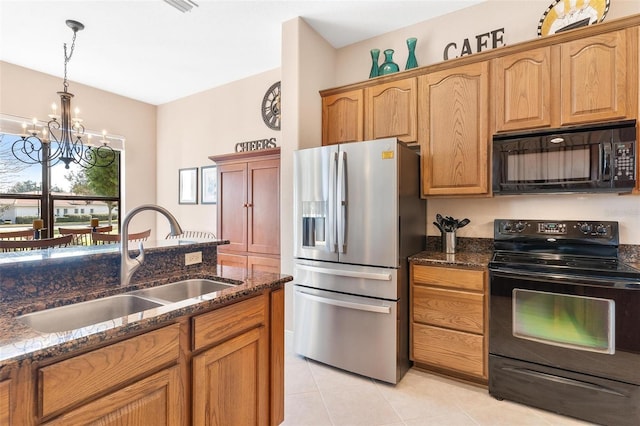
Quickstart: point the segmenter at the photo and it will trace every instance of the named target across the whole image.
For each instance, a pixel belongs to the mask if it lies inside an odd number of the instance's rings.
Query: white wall
[[[336,69],[336,86],[346,85],[368,79],[371,63],[370,50],[374,48],[380,49],[380,63],[382,61],[384,49],[394,49],[394,60],[403,71],[408,55],[406,39],[410,37],[417,37],[416,55],[419,66],[431,65],[443,61],[443,51],[449,43],[454,42],[460,47],[464,39],[469,38],[472,48],[476,46],[476,35],[487,33],[504,27],[504,45],[511,45],[537,38],[537,27],[540,19],[552,0],[489,0],[475,6],[445,15],[356,43],[337,50]],[[612,0],[609,12],[605,18],[605,22],[640,12],[640,0]]]
[[[302,19],[297,18],[283,23],[282,30],[283,124],[283,147],[281,153],[281,272],[293,275],[293,150],[321,145],[321,103],[318,91],[334,85],[335,50]],[[293,330],[292,317],[292,283],[285,286],[285,329]]]
[[[264,94],[273,83],[281,80],[280,70],[276,69],[158,106],[157,171],[157,202],[172,212],[185,230],[206,230],[216,233],[216,204],[200,204],[200,193],[197,205],[178,205],[178,169],[215,165],[208,156],[235,152],[235,143],[275,137],[277,146],[282,146],[282,133],[267,127],[262,120],[261,105]],[[169,227],[167,221],[158,221],[158,227],[161,232],[168,233]],[[200,170],[198,170],[198,180],[200,180]]]

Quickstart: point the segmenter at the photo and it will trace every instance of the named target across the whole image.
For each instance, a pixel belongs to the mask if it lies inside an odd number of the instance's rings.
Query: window
[[[116,151],[116,161],[108,167],[97,167],[86,169],[72,163],[67,170],[62,162],[53,165],[43,164],[26,164],[17,159],[11,150],[22,143],[20,137],[10,133],[0,133],[0,228],[11,228],[30,227],[36,217],[44,219],[47,236],[51,237],[56,233],[59,226],[63,226],[87,224],[93,215],[105,223],[117,225],[119,221],[117,208],[120,203],[120,152]],[[2,119],[3,131],[6,127],[4,116]],[[86,151],[93,148],[85,146]]]

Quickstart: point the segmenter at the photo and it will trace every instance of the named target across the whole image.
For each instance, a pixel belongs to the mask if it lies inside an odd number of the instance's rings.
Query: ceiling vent
[[[182,12],[190,12],[191,10],[194,6],[198,7],[197,3],[191,0],[163,0],[167,3]]]

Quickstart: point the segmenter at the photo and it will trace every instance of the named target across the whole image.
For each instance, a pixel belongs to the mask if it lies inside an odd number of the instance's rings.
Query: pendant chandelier
[[[98,145],[91,144],[89,135],[87,145],[82,139],[85,135],[85,128],[76,108],[73,118],[71,112],[71,99],[74,95],[68,91],[67,65],[73,54],[77,32],[85,28],[82,23],[72,20],[67,20],[66,24],[73,30],[73,38],[69,53],[67,56],[67,44],[64,42],[64,72],[63,91],[57,93],[60,97],[61,112],[57,116],[57,106],[54,102],[46,128],[42,125],[42,130],[38,131],[39,123],[35,117],[32,123],[32,128],[28,129],[25,122],[22,126],[23,130],[20,138],[12,146],[12,152],[16,159],[24,163],[31,164],[41,163],[50,167],[63,162],[67,170],[71,164],[76,164],[86,169],[94,167],[108,167],[115,161],[116,153],[108,144],[106,137],[106,131],[103,131],[102,139]]]

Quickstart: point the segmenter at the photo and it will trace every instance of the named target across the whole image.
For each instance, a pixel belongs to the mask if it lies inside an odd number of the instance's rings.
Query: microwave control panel
[[[634,144],[630,142],[625,143],[614,143],[614,171],[613,180],[633,180],[635,177],[635,161]]]

